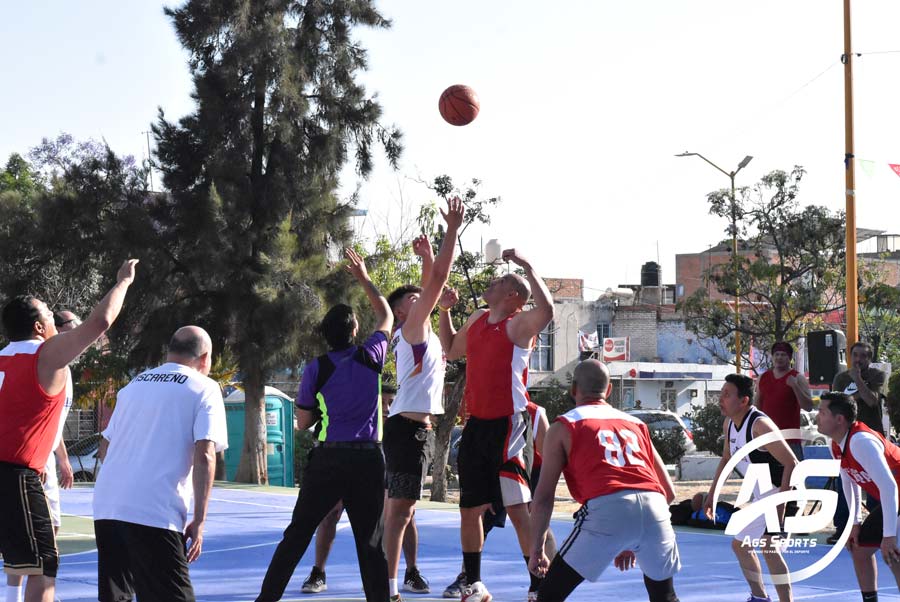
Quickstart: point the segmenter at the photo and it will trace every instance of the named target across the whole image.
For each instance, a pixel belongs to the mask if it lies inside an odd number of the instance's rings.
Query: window
[[[601,343],[601,346],[604,338],[609,338],[612,336],[611,331],[611,323],[601,323],[603,322],[597,324],[597,333],[600,345]]]
[[[537,337],[529,362],[529,370],[534,371],[553,371],[553,338],[554,324],[552,321]]]
[[[676,411],[677,407],[677,391],[674,389],[662,389],[660,392],[661,409],[672,411]]]

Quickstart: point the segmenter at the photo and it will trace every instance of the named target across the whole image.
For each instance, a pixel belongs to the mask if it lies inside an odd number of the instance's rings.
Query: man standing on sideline
[[[800,429],[800,409],[810,411],[813,407],[809,385],[804,376],[791,367],[794,351],[788,342],[780,341],[773,344],[771,348],[772,368],[762,374],[757,383],[757,395],[755,405],[782,430],[793,429]],[[802,439],[789,439],[788,443],[796,458],[802,462],[803,457]]]
[[[850,348],[851,368],[837,374],[832,384],[832,390],[851,396],[856,401],[857,415],[856,419],[877,433],[885,434],[883,420],[882,403],[886,378],[885,373],[871,366],[874,350],[868,342],[858,341]],[[826,540],[830,544],[836,543],[849,518],[848,503],[842,493],[843,486],[838,492],[839,500],[834,520],[836,532]],[[870,513],[878,507],[880,501],[877,495],[866,490],[865,507]]]
[[[529,262],[512,248],[501,253],[504,260],[513,262],[524,270],[525,278],[511,273],[493,280],[482,296],[489,308],[476,310],[458,332],[454,331],[449,312],[442,310],[440,318],[440,337],[449,360],[467,357],[465,397],[469,416],[461,436],[458,459],[460,487],[461,539],[464,566],[468,583],[462,594],[463,602],[488,602],[493,598],[481,581],[481,554],[484,542],[482,515],[495,501],[501,499],[514,526],[527,566],[531,542],[528,504],[531,498],[528,482],[531,451],[526,386],[528,364],[534,339],[553,319],[554,311],[550,293]],[[532,575],[528,596],[533,599],[540,580]],[[523,311],[523,307],[533,293],[534,307]]]
[[[219,385],[207,376],[212,364],[212,345],[208,333],[196,326],[185,326],[175,332],[169,343],[166,363],[140,374],[118,392],[115,409],[101,441],[101,450],[106,456],[95,487],[93,502],[94,525],[98,552],[98,597],[101,602],[118,602],[136,597],[142,602],[193,602],[195,598],[187,565],[201,555],[208,503],[215,472],[215,453],[227,449],[227,432],[224,405]],[[194,501],[191,522],[186,521],[192,496]]]
[[[898,479],[900,475],[900,448],[886,440],[883,435],[856,419],[856,402],[851,396],[837,392],[822,394],[817,421],[820,432],[832,438],[831,449],[833,457],[840,461],[842,487],[846,498],[855,500],[853,524],[846,546],[851,553],[863,602],[877,602],[877,566],[874,553],[880,548],[884,559],[900,588],[900,551],[897,544],[898,534]],[[862,489],[881,500],[881,504],[862,521],[862,509],[860,495]]]
[[[396,360],[398,392],[390,408],[389,418],[384,426],[384,449],[387,474],[386,480],[388,497],[385,508],[384,536],[388,567],[389,590],[392,602],[401,601],[397,581],[402,543],[405,531],[412,518],[416,501],[421,498],[424,483],[434,446],[433,416],[443,414],[443,392],[446,361],[440,338],[432,331],[430,317],[440,297],[452,266],[458,231],[463,219],[464,207],[461,199],[453,198],[447,202],[447,212],[440,211],[447,227],[437,258],[433,258],[430,240],[423,236],[414,241],[414,252],[422,258],[422,286],[404,285],[389,294],[388,301],[397,325],[391,344]],[[403,588],[418,593],[428,593],[429,587],[415,566],[407,566]]]
[[[597,360],[589,359],[577,364],[573,376],[572,392],[577,406],[557,419],[547,433],[544,445],[542,475],[532,506],[530,571],[546,574],[538,591],[537,602],[562,602],[585,579],[596,581],[610,563],[624,552],[633,550],[644,574],[644,582],[651,602],[678,602],[673,583],[674,574],[680,570],[680,560],[668,504],[675,499],[674,488],[661,458],[653,446],[647,426],[638,419],[611,407],[607,402],[612,386],[607,366]],[[562,472],[572,496],[583,506],[577,513],[574,529],[551,562],[544,551],[554,504],[556,485]]]
[[[359,326],[352,308],[343,304],[332,307],[323,318],[319,329],[331,350],[309,363],[303,373],[297,400],[299,428],[304,429],[318,422],[316,442],[310,453],[292,518],[270,562],[257,602],[273,602],[280,600],[299,561],[305,552],[318,525],[339,501],[343,502],[354,534],[361,576],[367,602],[388,602],[387,562],[382,545],[382,515],[384,504],[385,463],[381,447],[381,377],[387,351],[388,337],[393,321],[388,303],[369,278],[364,260],[353,249],[347,249],[348,270],[362,286],[375,315],[375,330],[362,345],[353,345]]]
[[[738,463],[736,470],[742,476],[746,475],[750,464],[768,464],[772,484],[779,488],[761,491],[757,483],[752,494],[751,501],[755,502],[779,491],[789,491],[791,474],[798,461],[772,420],[753,405],[753,380],[746,375],[728,374],[721,391],[719,405],[725,418],[723,452],[704,504],[704,511],[711,520],[715,516],[712,506],[716,485],[721,473],[733,454],[752,440],[769,433],[776,433],[779,437],[773,442],[752,452]],[[751,590],[751,595],[747,602],[771,602],[765,591],[760,565],[754,545],[744,545],[744,541],[761,541],[763,556],[772,576],[788,576],[788,569],[777,544],[766,538],[766,525],[765,514],[761,514],[732,539],[732,548]],[[788,582],[774,585],[780,602],[789,602],[793,601],[791,584]]]
[[[66,385],[66,395],[52,452],[49,456],[44,471],[45,476],[42,484],[49,508],[51,521],[55,536],[57,536],[61,525],[60,488],[68,489],[72,487],[74,478],[63,437],[65,422],[73,401],[73,386],[70,370]],[[54,321],[58,334],[69,331],[81,324],[81,320],[73,313],[68,311],[56,311],[54,315]],[[22,585],[25,577],[21,575],[7,575],[7,589],[6,602],[22,602]],[[57,463],[61,474],[57,476]]]
[[[83,324],[68,332],[58,334],[52,314],[44,302],[29,296],[15,297],[5,305],[2,314],[3,327],[10,342],[0,353],[0,551],[4,559],[4,571],[8,574],[28,576],[25,592],[25,602],[53,602],[59,558],[49,511],[40,476],[52,451],[58,430],[69,377],[68,365],[107,330],[119,314],[128,288],[134,278],[136,259],[125,261],[117,273],[117,282],[94,309]]]

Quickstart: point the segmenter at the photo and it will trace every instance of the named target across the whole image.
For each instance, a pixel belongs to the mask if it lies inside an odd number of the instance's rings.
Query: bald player
[[[219,385],[208,377],[212,362],[212,345],[209,335],[198,326],[185,326],[175,332],[169,344],[166,364],[140,374],[118,392],[116,406],[100,445],[107,455],[96,484],[93,501],[94,526],[98,551],[98,598],[100,602],[118,602],[136,597],[142,602],[194,602],[195,598],[189,576],[187,564],[200,557],[208,503],[215,471],[215,453],[228,447],[224,404]],[[189,523],[186,517],[193,496],[193,516]]]
[[[590,358],[580,363],[573,373],[572,393],[577,407],[558,418],[550,428],[544,441],[542,474],[532,507],[532,537],[530,570],[547,574],[539,590],[537,602],[556,602],[564,600],[585,579],[595,582],[614,559],[620,568],[629,567],[632,550],[642,571],[650,602],[677,602],[672,576],[680,569],[680,561],[668,505],[675,497],[674,488],[661,458],[653,446],[647,426],[639,419],[615,409],[606,402],[612,388],[607,366]],[[573,530],[551,563],[543,551],[554,504],[555,488],[562,472],[573,497],[582,504]]]
[[[514,249],[503,250],[502,258],[521,267],[526,275],[508,274],[494,280],[482,295],[489,308],[475,311],[457,333],[454,328],[448,311],[440,312],[440,338],[448,360],[467,357],[465,400],[469,416],[461,437],[458,460],[460,484],[461,541],[467,585],[462,591],[461,599],[466,602],[487,602],[493,598],[481,581],[481,553],[484,542],[482,514],[495,502],[501,499],[514,526],[527,565],[530,542],[529,525],[529,462],[531,451],[530,422],[526,408],[528,397],[526,389],[527,370],[534,339],[552,320],[554,313],[551,295],[528,261]],[[540,581],[532,575],[528,598],[533,600]],[[527,310],[522,309],[533,294],[533,307]]]
[[[116,283],[92,311],[84,323],[69,332],[58,333],[51,311],[45,303],[29,295],[16,296],[4,306],[2,314],[3,328],[10,343],[0,351],[0,551],[4,558],[4,571],[8,574],[28,576],[25,592],[26,602],[53,602],[59,558],[54,533],[40,475],[54,446],[65,402],[70,363],[105,332],[117,318],[129,287],[134,279],[137,260],[131,259],[124,262],[118,271]]]

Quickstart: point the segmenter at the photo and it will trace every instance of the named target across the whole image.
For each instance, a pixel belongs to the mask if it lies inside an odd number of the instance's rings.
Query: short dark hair
[[[828,401],[828,409],[835,416],[840,415],[846,418],[848,425],[856,421],[857,417],[857,405],[855,400],[852,396],[839,392],[828,392],[821,395],[820,399],[824,401]]]
[[[392,311],[395,309],[395,304],[399,303],[405,296],[411,293],[421,293],[423,289],[421,287],[411,284],[407,284],[399,287],[390,293],[387,299],[389,305]]]
[[[381,392],[384,396],[384,394],[396,395],[397,391],[397,387],[395,385],[388,383],[382,383],[381,388]]]
[[[868,356],[871,358],[874,356],[874,349],[872,345],[866,341],[856,341],[850,348],[850,353],[852,353],[854,349],[858,347],[862,348],[866,351]]]
[[[355,316],[353,309],[349,305],[343,304],[338,304],[331,308],[324,316],[319,326],[319,330],[331,350],[339,350],[347,348],[353,344],[353,335]]]
[[[792,356],[794,352],[793,346],[789,343],[785,341],[777,341],[772,345],[770,350],[771,354],[781,351],[786,353]]]
[[[734,385],[737,389],[739,397],[748,397],[749,403],[752,404],[753,400],[753,387],[754,387],[752,378],[742,374],[730,374],[725,376],[725,381]]]
[[[2,320],[4,331],[10,341],[20,341],[29,339],[33,336],[34,323],[40,320],[40,311],[36,305],[37,299],[31,295],[20,295],[11,299],[3,309]]]

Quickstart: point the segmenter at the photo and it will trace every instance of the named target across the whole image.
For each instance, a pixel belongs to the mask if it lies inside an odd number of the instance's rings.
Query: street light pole
[[[735,321],[735,347],[736,351],[735,364],[736,373],[740,374],[742,370],[742,341],[740,329],[739,291],[737,278],[738,266],[737,258],[738,254],[737,241],[737,209],[736,200],[735,177],[740,170],[747,166],[753,157],[748,155],[739,163],[737,169],[730,172],[726,171],[699,153],[685,152],[674,156],[679,157],[695,156],[702,159],[719,171],[729,177],[731,185],[731,222],[732,244],[732,259],[736,276],[735,285],[735,293],[733,302]]]

